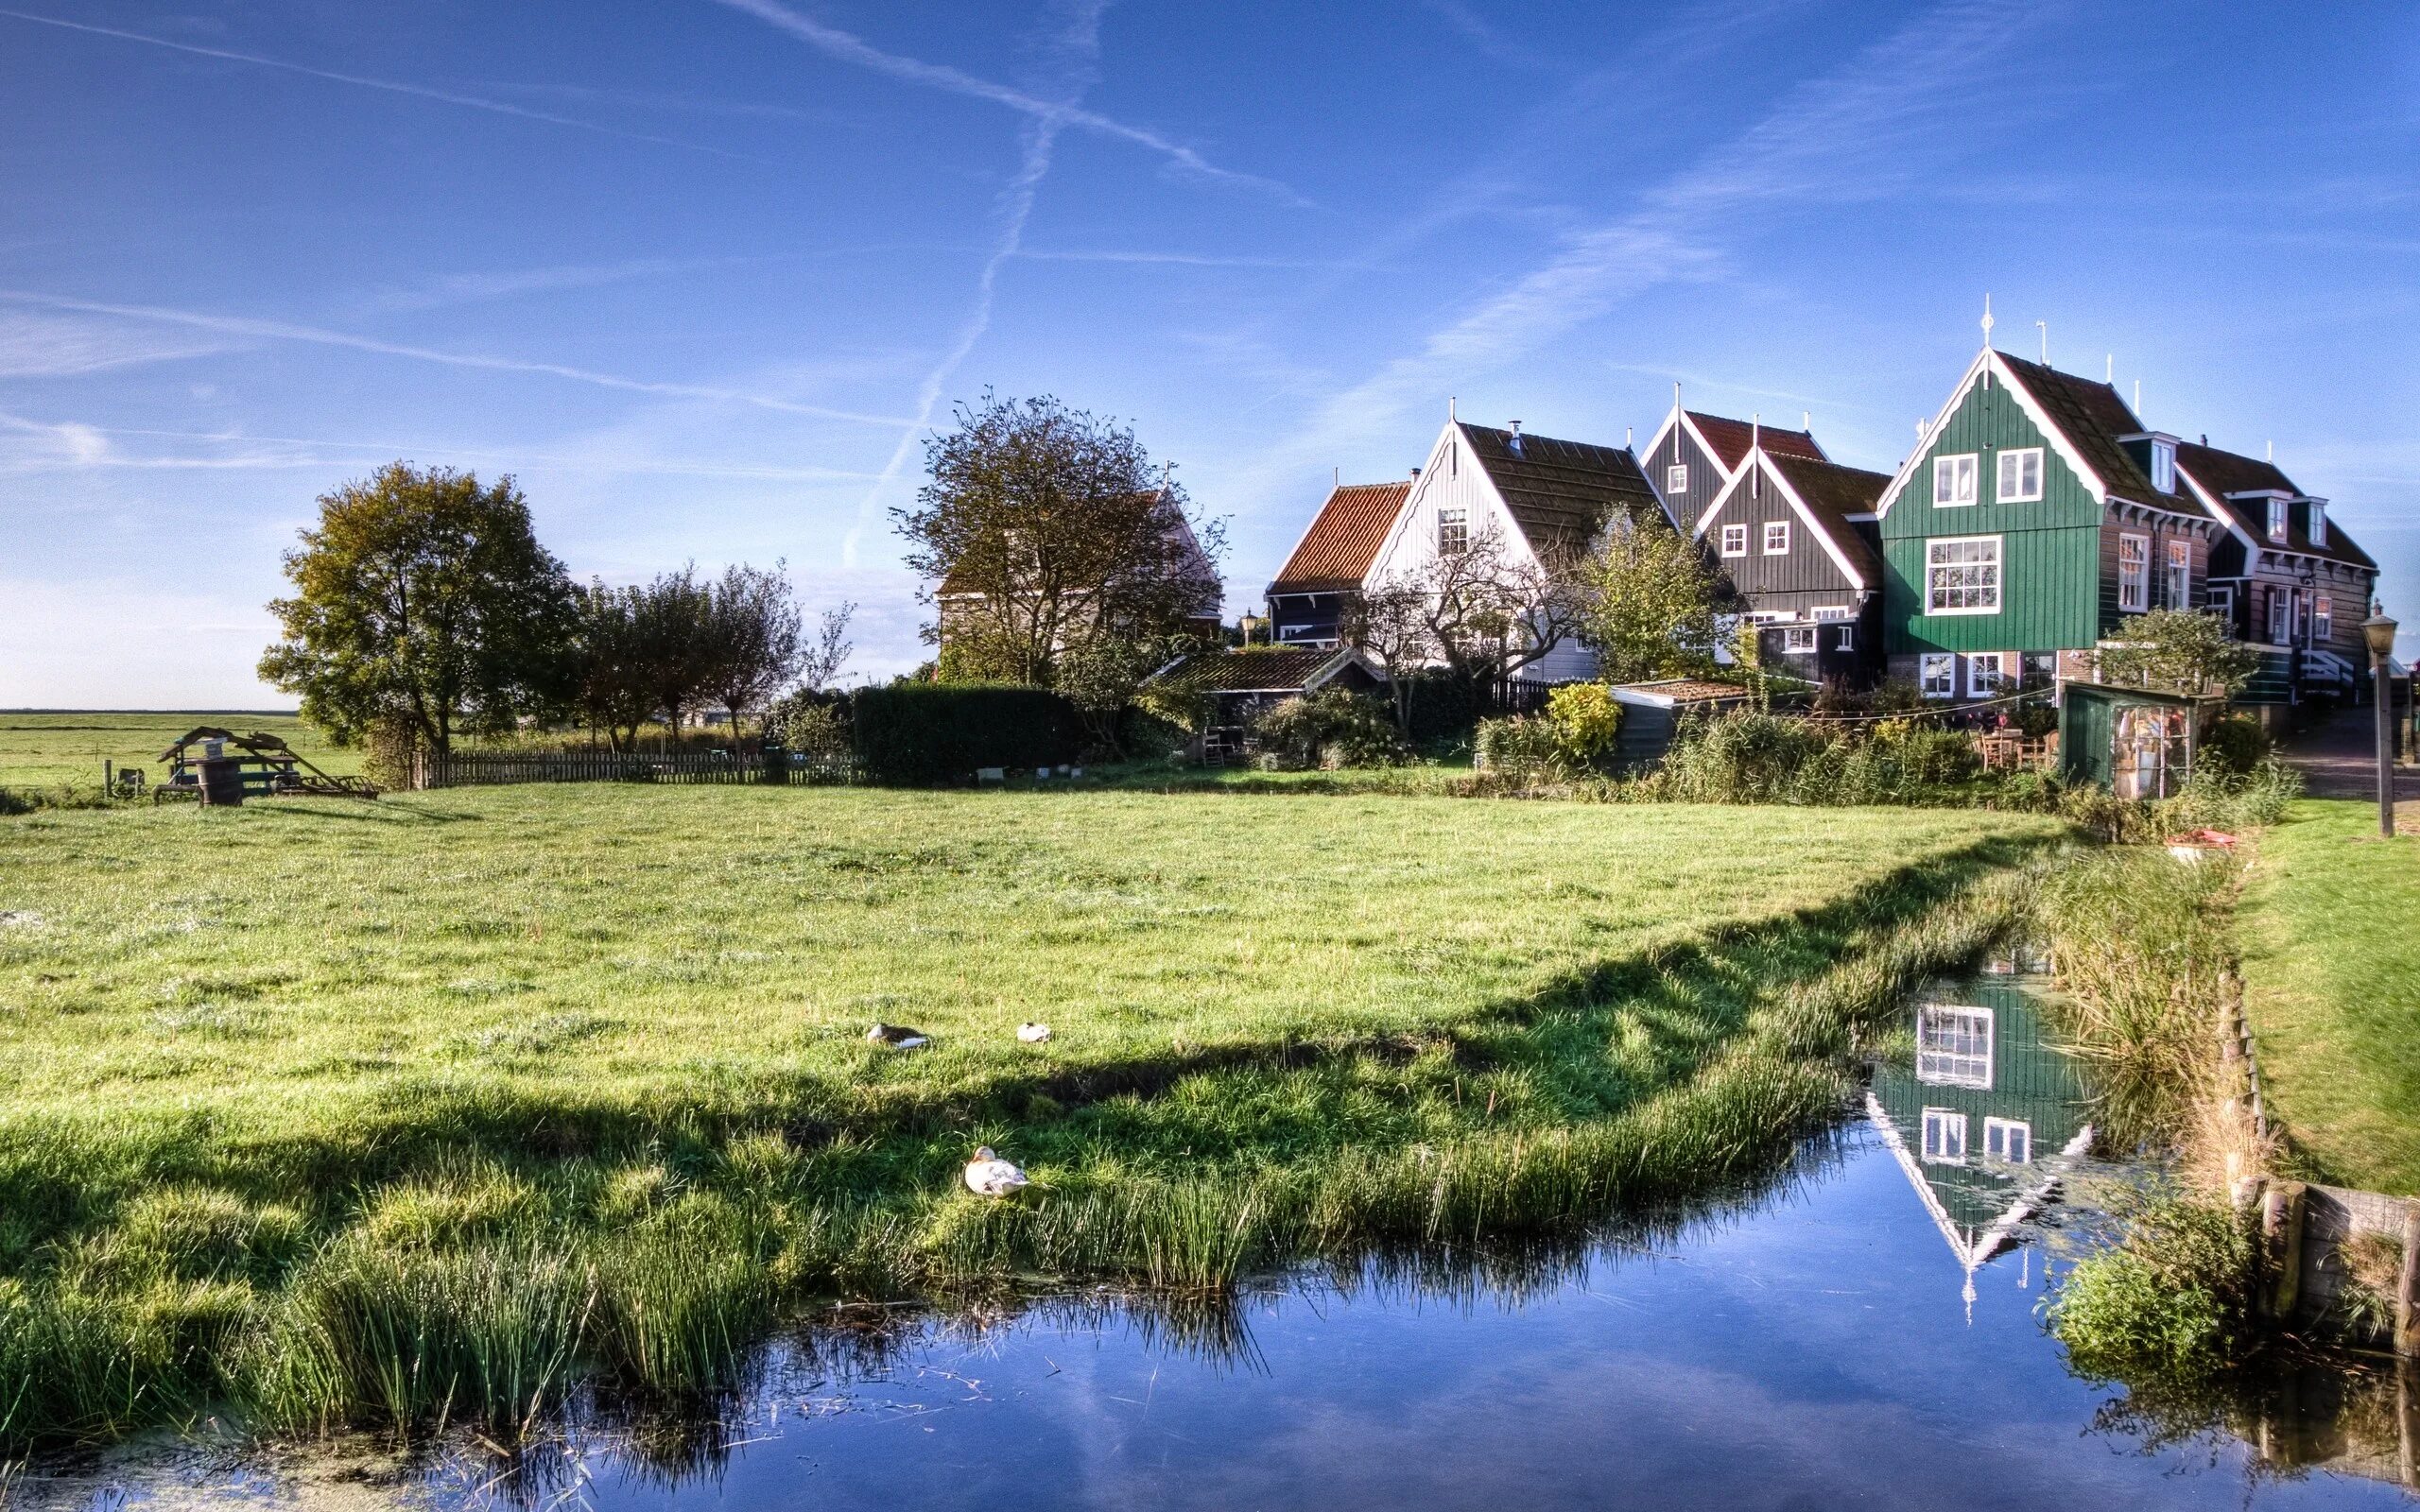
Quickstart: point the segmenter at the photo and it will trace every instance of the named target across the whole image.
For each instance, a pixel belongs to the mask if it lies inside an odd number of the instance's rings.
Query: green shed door
[[[2060,742],[2063,772],[2070,781],[2082,779],[2105,786],[2112,782],[2112,702],[2070,686],[2063,700]]]

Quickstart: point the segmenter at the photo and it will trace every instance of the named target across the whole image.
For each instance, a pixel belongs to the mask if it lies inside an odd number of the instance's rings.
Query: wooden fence
[[[424,789],[501,784],[617,782],[687,783],[835,783],[850,782],[855,774],[848,763],[810,759],[800,753],[789,753],[786,768],[769,769],[757,753],[716,750],[632,754],[607,750],[534,753],[456,752],[443,756],[423,753],[413,763],[414,787]]]

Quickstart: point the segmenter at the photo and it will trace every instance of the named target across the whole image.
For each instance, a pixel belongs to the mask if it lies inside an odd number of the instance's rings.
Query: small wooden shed
[[[1623,711],[1616,739],[1616,764],[1625,770],[1660,764],[1669,748],[1683,715],[1693,711],[1720,713],[1747,706],[1753,699],[1748,690],[1734,685],[1690,679],[1676,679],[1613,686],[1610,692]]]
[[[2218,698],[2071,680],[2064,685],[2061,709],[2060,744],[2062,772],[2070,781],[2088,781],[2108,788],[2122,799],[2156,799],[2173,796],[2189,779],[2204,733],[2224,707]]]

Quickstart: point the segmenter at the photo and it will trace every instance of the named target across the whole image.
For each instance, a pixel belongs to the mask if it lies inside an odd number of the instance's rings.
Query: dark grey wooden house
[[[1752,448],[1760,441],[1768,452],[1826,462],[1829,458],[1809,432],[1768,428],[1754,421],[1743,421],[1684,409],[1676,385],[1673,406],[1640,456],[1639,463],[1677,527],[1691,532],[1705,511],[1739,472]]]
[[[1837,679],[1862,686],[1880,678],[1884,581],[1875,507],[1890,477],[1803,455],[1804,433],[1786,433],[1781,446],[1768,448],[1758,428],[1738,468],[1697,517],[1694,529],[1738,598],[1744,619],[1757,626],[1762,664],[1817,681]]]

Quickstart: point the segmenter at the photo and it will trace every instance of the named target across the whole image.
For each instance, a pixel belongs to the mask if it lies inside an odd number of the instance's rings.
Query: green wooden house
[[[2040,980],[2017,977],[2012,960],[1975,979],[1922,994],[1910,1012],[1915,1048],[1910,1062],[1877,1066],[1866,1098],[1869,1120],[1894,1156],[1965,1275],[1970,1304],[1973,1273],[2006,1246],[2091,1143],[2087,1091],[2074,1061],[2052,1048],[2046,1035]]]
[[[1979,353],[1877,502],[1884,576],[1884,647],[1888,675],[1915,682],[1928,698],[1967,703],[2008,697],[2020,687],[2091,675],[2091,650],[2103,640],[2120,637],[2127,618],[2154,608],[2201,608],[2204,603],[2210,550],[2222,526],[2178,481],[2175,437],[2148,429],[2112,387],[1987,348]]]

